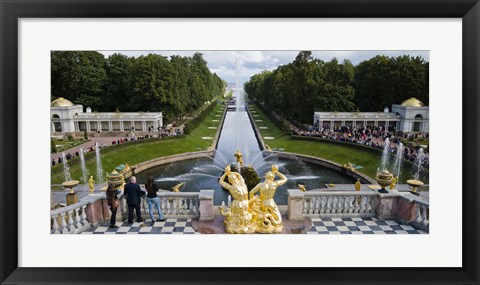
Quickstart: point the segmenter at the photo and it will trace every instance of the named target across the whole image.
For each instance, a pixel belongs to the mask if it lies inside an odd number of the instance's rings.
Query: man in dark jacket
[[[141,190],[140,185],[136,183],[136,179],[135,175],[130,177],[130,182],[124,186],[124,194],[127,201],[128,207],[128,223],[133,223],[133,213],[134,209],[135,209],[137,217],[137,222],[142,222],[140,206],[141,200],[141,196],[145,195],[145,192]]]

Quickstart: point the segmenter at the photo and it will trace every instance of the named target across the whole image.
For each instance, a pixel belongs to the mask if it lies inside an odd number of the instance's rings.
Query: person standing
[[[131,176],[129,181],[130,182],[125,185],[124,192],[125,197],[127,201],[128,207],[128,223],[133,223],[133,213],[134,209],[135,209],[137,217],[137,222],[142,222],[140,206],[141,200],[141,196],[145,195],[145,192],[141,190],[140,185],[136,183],[136,178],[135,176]]]
[[[154,180],[152,176],[147,177],[147,182],[145,186],[145,187],[147,191],[147,195],[149,212],[150,217],[153,223],[155,221],[152,209],[153,207],[151,206],[155,205],[156,208],[159,216],[159,219],[156,221],[164,221],[164,219],[163,214],[161,210],[159,198],[157,196],[158,188],[154,182]]]
[[[121,191],[120,190],[116,190],[113,184],[109,184],[107,190],[106,194],[107,202],[108,206],[110,206],[111,214],[110,224],[109,228],[118,228],[118,226],[116,226],[116,213],[120,203],[119,203],[117,195],[121,193]]]

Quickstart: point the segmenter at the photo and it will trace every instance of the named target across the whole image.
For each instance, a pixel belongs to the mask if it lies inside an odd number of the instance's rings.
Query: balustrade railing
[[[156,194],[160,201],[160,207],[163,214],[165,218],[199,218],[200,216],[199,205],[200,207],[199,196],[199,192],[160,192]],[[149,210],[147,197],[143,195],[141,205],[141,211],[143,219],[149,218]],[[155,217],[158,217],[158,215],[156,207],[152,205],[152,210]],[[126,210],[125,217],[129,216],[128,215],[128,207],[126,204],[124,208]],[[123,198],[124,203],[126,203]]]
[[[80,202],[75,204],[53,210],[51,210],[51,234],[76,234],[81,232],[89,228],[90,224],[87,220],[86,210],[87,202]]]
[[[373,192],[363,192],[341,191],[332,192],[310,191],[305,194],[303,202],[303,215],[306,217],[370,217],[375,216],[375,209],[374,205],[377,193]]]

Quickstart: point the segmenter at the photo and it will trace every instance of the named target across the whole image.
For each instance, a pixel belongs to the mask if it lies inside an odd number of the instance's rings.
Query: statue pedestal
[[[74,204],[78,202],[78,194],[76,193],[68,193],[66,196],[66,203],[68,207],[69,205]]]

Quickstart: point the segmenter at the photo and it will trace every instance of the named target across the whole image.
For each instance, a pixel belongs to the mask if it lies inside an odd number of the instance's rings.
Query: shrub
[[[51,153],[56,153],[57,151],[56,145],[53,139],[51,139]]]
[[[70,141],[72,141],[74,139],[72,135],[68,135],[67,139]]]

